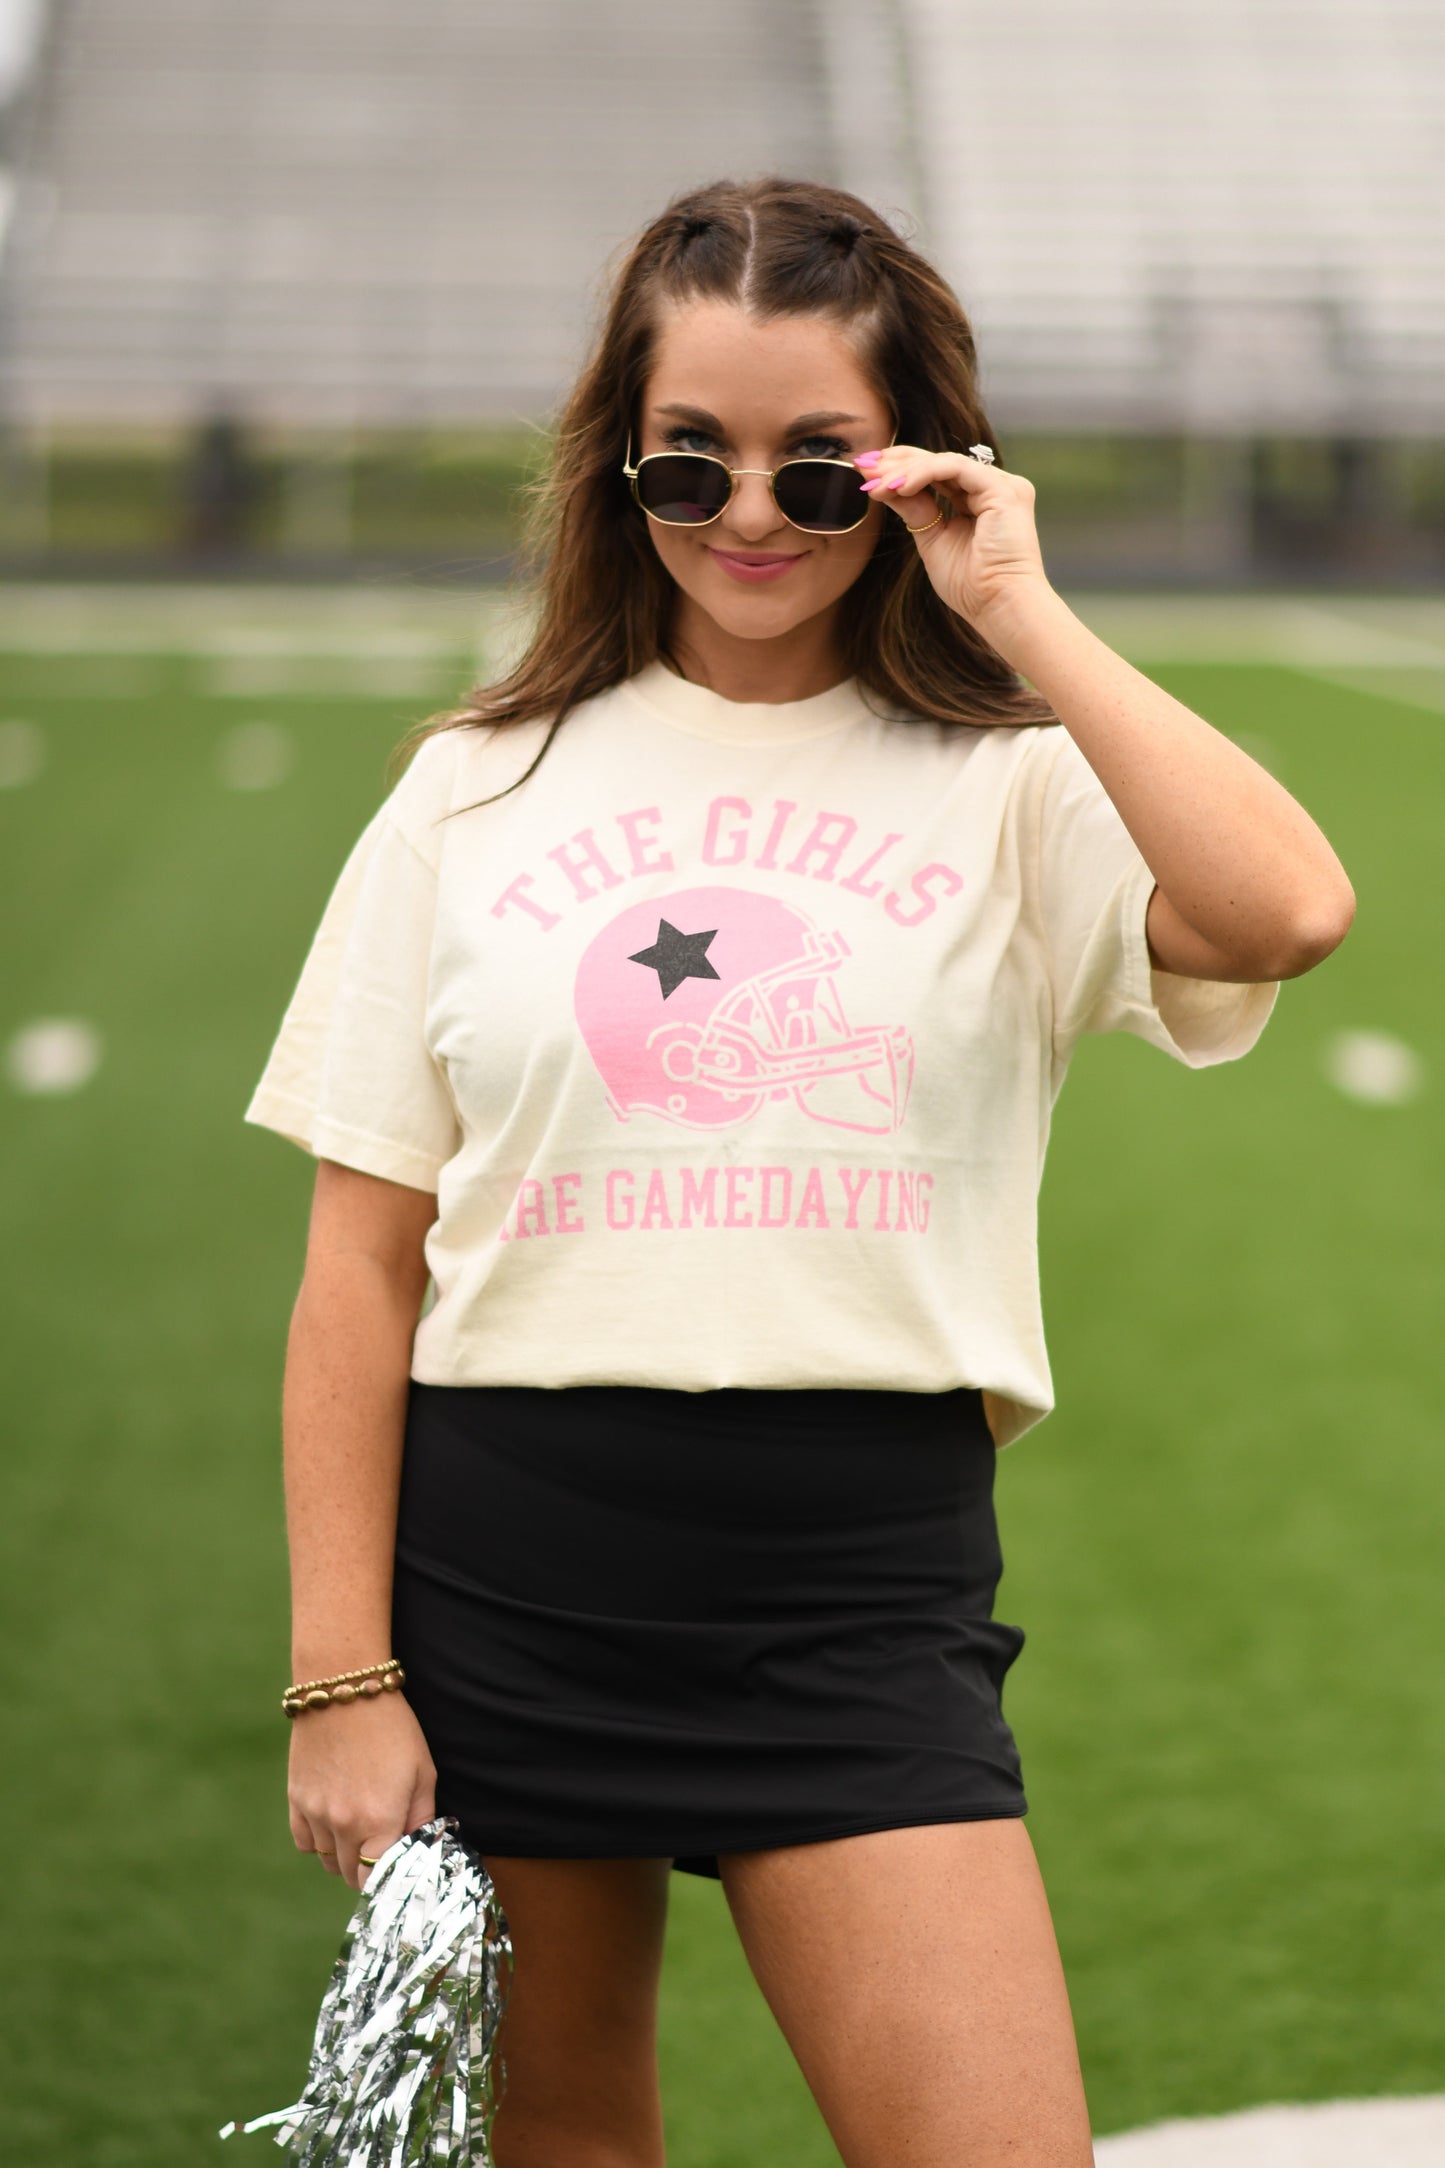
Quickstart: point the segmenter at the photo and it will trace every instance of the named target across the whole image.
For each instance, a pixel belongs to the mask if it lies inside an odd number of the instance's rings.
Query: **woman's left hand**
[[[879,452],[862,454],[854,461],[870,479],[863,485],[913,528],[927,528],[915,545],[936,590],[947,605],[987,637],[987,620],[1014,608],[1019,598],[1035,590],[1052,591],[1044,568],[1033,513],[1035,488],[1026,478],[958,452],[932,453],[907,445],[895,445]],[[946,506],[949,512],[940,524],[928,526]]]

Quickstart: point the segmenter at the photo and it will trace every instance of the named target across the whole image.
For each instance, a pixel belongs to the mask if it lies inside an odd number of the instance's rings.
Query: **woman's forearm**
[[[390,1615],[398,1492],[416,1305],[378,1261],[357,1253],[309,1264],[292,1314],[286,1354],[282,1418],[287,1524],[291,1571],[293,1679],[313,1678],[372,1664],[390,1655]]]
[[[1040,585],[986,627],[989,640],[1050,702],[1110,797],[1169,903],[1199,936],[1235,960],[1242,976],[1292,976],[1320,961],[1343,937],[1354,913],[1354,892],[1335,851],[1312,818],[1275,778],[1228,738],[1109,648],[1082,622],[1057,593]]]

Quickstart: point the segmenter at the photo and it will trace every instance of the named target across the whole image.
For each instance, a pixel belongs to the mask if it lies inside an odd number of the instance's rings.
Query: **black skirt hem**
[[[497,1843],[479,1843],[468,1837],[469,1847],[480,1856],[574,1859],[591,1858],[668,1858],[678,1870],[720,1879],[717,1863],[718,1853],[776,1849],[899,1828],[1025,1817],[1028,1811],[1027,1801],[1019,1797],[950,1812],[914,1814],[884,1819],[869,1817],[788,1837],[772,1834],[739,1840],[733,1832],[683,1855],[671,1852],[666,1845],[641,1842],[624,1852],[600,1852],[593,1848],[536,1848],[534,1844],[513,1848]]]

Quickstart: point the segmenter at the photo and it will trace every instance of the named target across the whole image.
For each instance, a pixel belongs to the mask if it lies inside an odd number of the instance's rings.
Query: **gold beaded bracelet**
[[[282,1708],[287,1717],[293,1719],[309,1709],[324,1707],[333,1702],[348,1703],[359,1697],[373,1697],[383,1692],[395,1692],[404,1684],[405,1674],[400,1664],[392,1657],[382,1663],[323,1679],[296,1683],[288,1687],[282,1697]]]

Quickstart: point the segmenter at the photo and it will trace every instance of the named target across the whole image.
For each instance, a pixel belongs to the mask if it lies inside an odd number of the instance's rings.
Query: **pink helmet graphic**
[[[899,1025],[850,1026],[833,975],[851,951],[841,933],[823,931],[804,913],[769,895],[731,886],[701,886],[647,899],[622,910],[597,934],[580,960],[575,983],[576,1018],[619,1120],[646,1111],[695,1129],[721,1128],[747,1121],[768,1098],[791,1098],[809,1118],[858,1132],[889,1132],[901,1125],[912,1080],[914,1053],[910,1034]]]

